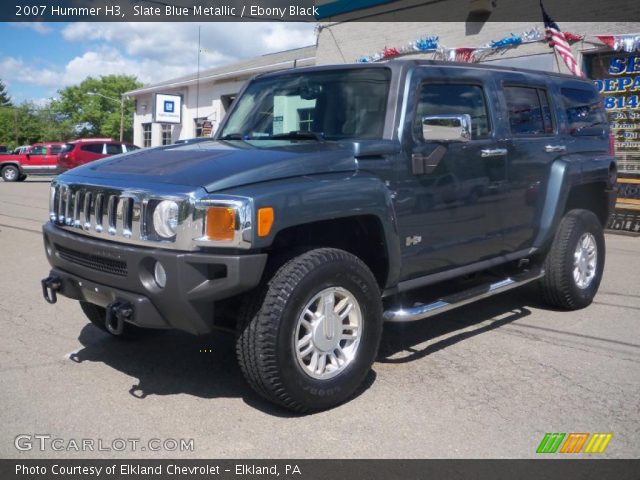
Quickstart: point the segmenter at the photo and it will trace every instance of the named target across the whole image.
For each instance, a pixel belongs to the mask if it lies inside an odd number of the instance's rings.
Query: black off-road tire
[[[542,296],[545,302],[554,307],[569,310],[577,310],[590,305],[601,283],[605,260],[605,242],[603,228],[597,216],[591,211],[580,209],[575,209],[568,212],[563,218],[555,235],[553,242],[544,262],[545,275],[540,282]],[[597,250],[597,259],[594,278],[586,288],[579,288],[573,276],[574,262],[574,254],[579,241],[584,233],[590,233],[595,239]]]
[[[87,302],[80,301],[80,305],[83,312],[89,321],[95,326],[102,331],[113,337],[130,340],[161,334],[167,330],[159,329],[142,328],[125,322],[122,334],[118,335],[115,335],[108,330],[105,325],[106,313],[106,308]]]
[[[18,181],[20,176],[20,172],[18,168],[14,165],[6,165],[1,169],[0,173],[4,181],[9,182],[13,182]]]
[[[338,249],[322,248],[309,251],[290,260],[279,269],[264,288],[248,298],[240,313],[239,333],[236,345],[236,351],[240,366],[247,381],[255,391],[268,400],[295,412],[303,413],[328,409],[347,401],[364,381],[376,357],[382,331],[382,307],[379,288],[375,278],[367,266],[356,256]],[[363,325],[362,335],[355,358],[341,373],[330,379],[316,379],[304,372],[297,360],[294,348],[295,327],[302,309],[319,292],[330,287],[341,287],[349,291],[355,298],[361,310]]]

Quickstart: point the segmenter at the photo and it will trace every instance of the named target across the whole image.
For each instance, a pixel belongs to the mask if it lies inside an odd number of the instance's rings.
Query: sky
[[[190,23],[42,23],[0,23],[0,78],[5,84],[14,104],[29,100],[41,105],[56,97],[59,89],[79,83],[87,77],[114,74],[135,75],[145,85],[195,72],[197,64],[198,24],[201,28],[201,47],[204,51],[200,55],[201,69],[214,67],[258,55],[315,44],[314,23],[308,23]]]

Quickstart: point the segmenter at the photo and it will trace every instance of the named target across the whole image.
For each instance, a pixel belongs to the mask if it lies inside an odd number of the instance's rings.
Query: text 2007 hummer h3
[[[537,280],[542,297],[555,308],[576,309],[590,305],[601,281],[605,256],[603,229],[615,199],[616,168],[606,115],[591,82],[558,74],[427,61],[393,61],[385,64],[312,67],[262,75],[247,84],[212,141],[137,151],[73,169],[52,181],[49,222],[44,227],[45,250],[52,269],[43,283],[44,298],[54,303],[57,293],[78,301],[90,321],[115,336],[146,328],[175,329],[203,335],[218,327],[236,328],[238,362],[251,386],[267,399],[299,412],[325,409],[346,401],[364,380],[376,356],[383,323],[417,320]]]

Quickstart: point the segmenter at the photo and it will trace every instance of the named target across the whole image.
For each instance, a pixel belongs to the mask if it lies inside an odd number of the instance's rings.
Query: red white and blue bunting
[[[596,36],[600,41],[616,51],[623,51],[628,53],[640,51],[640,34],[624,34],[622,35],[598,35]]]
[[[536,27],[519,35],[512,34],[502,39],[493,41],[479,47],[449,47],[441,45],[437,36],[424,36],[408,44],[397,47],[386,47],[382,50],[371,55],[361,57],[356,60],[360,63],[373,63],[413,54],[431,54],[433,59],[437,60],[466,62],[470,63],[479,62],[493,55],[503,54],[507,51],[525,44],[540,42],[550,43],[550,40],[544,31]],[[620,35],[594,35],[598,40],[616,51],[634,52],[640,50],[640,34],[622,34]],[[585,36],[569,32],[563,32],[566,42],[573,43],[585,40]]]

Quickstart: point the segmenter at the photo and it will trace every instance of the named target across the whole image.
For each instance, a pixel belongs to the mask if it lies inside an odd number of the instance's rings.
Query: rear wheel
[[[562,220],[554,238],[552,245],[544,263],[545,275],[541,281],[543,299],[552,306],[569,310],[574,310],[586,307],[591,303],[599,287],[603,273],[605,258],[605,242],[603,228],[598,218],[592,211],[577,209],[568,212]]]
[[[324,248],[310,251],[293,259],[279,269],[266,287],[266,294],[258,295],[255,308],[246,311],[237,343],[237,352],[240,365],[247,380],[256,391],[269,400],[296,412],[306,412],[331,408],[349,399],[363,382],[376,356],[382,330],[382,308],[378,286],[372,273],[360,259],[342,250]]]
[[[20,174],[18,167],[12,165],[8,165],[3,167],[1,171],[1,175],[4,181],[9,182],[13,182],[18,181]]]

